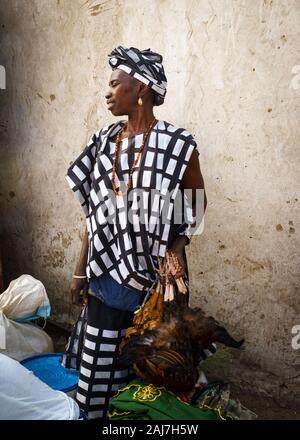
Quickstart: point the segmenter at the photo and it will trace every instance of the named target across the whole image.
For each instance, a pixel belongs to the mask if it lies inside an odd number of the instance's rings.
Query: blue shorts
[[[136,292],[127,288],[120,284],[116,281],[108,274],[103,274],[98,277],[94,277],[89,280],[89,290],[98,298],[105,304],[113,308],[126,311],[135,311],[143,301],[144,294]]]

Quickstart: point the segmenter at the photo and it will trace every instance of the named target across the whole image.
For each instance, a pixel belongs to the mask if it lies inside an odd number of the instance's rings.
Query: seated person
[[[80,411],[76,402],[66,394],[60,391],[54,390],[35,376],[32,372],[27,369],[17,361],[5,355],[0,354],[0,369],[1,373],[0,380],[0,420],[76,420],[80,418]]]

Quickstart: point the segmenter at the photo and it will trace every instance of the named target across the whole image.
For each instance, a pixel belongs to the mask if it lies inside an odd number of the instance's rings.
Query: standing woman
[[[73,304],[79,303],[81,290],[89,289],[85,299],[88,303],[87,327],[82,355],[78,388],[76,399],[80,407],[87,412],[89,418],[105,417],[111,396],[129,381],[129,370],[118,365],[118,348],[125,329],[131,325],[134,312],[142,302],[145,295],[157,277],[158,257],[164,257],[167,250],[172,250],[178,260],[179,266],[177,275],[182,275],[188,287],[188,274],[185,247],[189,242],[192,222],[175,223],[175,195],[185,188],[193,190],[193,218],[199,224],[203,218],[195,218],[195,190],[204,188],[195,141],[190,133],[167,122],[154,118],[153,107],[164,103],[167,82],[162,64],[162,56],[151,51],[119,46],[109,54],[109,63],[112,69],[106,96],[108,108],[114,116],[125,116],[129,118],[104,127],[94,134],[85,149],[68,170],[67,179],[70,186],[78,197],[86,216],[86,230],[79,259],[74,272],[71,288]],[[207,204],[204,196],[204,209]]]

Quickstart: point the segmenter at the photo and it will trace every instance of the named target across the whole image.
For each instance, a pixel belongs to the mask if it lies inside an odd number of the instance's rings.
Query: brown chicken
[[[205,350],[210,349],[215,341],[231,347],[239,348],[244,341],[236,341],[228,333],[225,328],[220,326],[212,317],[206,317],[203,311],[199,308],[189,308],[187,304],[187,289],[182,278],[183,272],[175,255],[169,251],[164,259],[159,261],[158,276],[159,280],[155,290],[134,316],[133,326],[126,330],[125,338],[120,345],[120,361],[125,366],[133,365],[133,369],[138,376],[157,386],[162,386],[178,395],[185,396],[194,389],[199,374],[198,365],[205,357]]]
[[[212,317],[206,317],[203,311],[199,308],[189,308],[185,303],[175,298],[172,302],[164,302],[164,319],[153,329],[146,330],[141,334],[137,333],[124,340],[121,350],[120,362],[125,365],[132,365],[135,372],[138,376],[157,386],[163,386],[167,389],[178,394],[186,394],[193,390],[198,377],[198,364],[205,357],[204,350],[209,349],[212,343],[219,342],[230,347],[239,348],[244,341],[237,341],[231,337],[224,327],[220,326]]]

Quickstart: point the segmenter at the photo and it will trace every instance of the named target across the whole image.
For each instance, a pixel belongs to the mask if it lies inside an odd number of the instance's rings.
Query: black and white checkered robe
[[[139,211],[135,214],[133,223],[126,221],[126,213],[125,204],[134,211],[135,201],[129,202],[122,196],[111,197],[112,185],[112,168],[115,146],[113,139],[126,121],[122,121],[105,127],[95,133],[84,150],[69,168],[66,177],[70,186],[77,196],[85,212],[89,239],[89,251],[87,269],[88,279],[108,272],[119,283],[132,290],[143,292],[149,288],[156,276],[157,256],[163,257],[177,230],[184,234],[185,225],[175,225],[171,222],[174,217],[174,200],[179,189],[183,175],[193,151],[197,147],[193,136],[183,128],[177,128],[167,122],[160,120],[155,123],[133,174],[133,189],[138,188],[143,190],[143,202],[148,214],[145,224],[139,221]],[[128,181],[129,172],[142,140],[142,135],[133,137],[135,144],[128,147],[128,155],[121,155],[116,172],[119,181]],[[108,222],[107,215],[113,212],[113,201],[118,205],[112,222]],[[169,221],[162,220],[162,211],[167,209]],[[150,191],[155,189],[155,197],[150,204]],[[168,199],[165,194],[172,191],[172,197]],[[121,143],[131,142],[131,138],[126,138]]]

